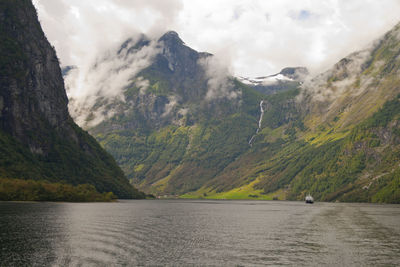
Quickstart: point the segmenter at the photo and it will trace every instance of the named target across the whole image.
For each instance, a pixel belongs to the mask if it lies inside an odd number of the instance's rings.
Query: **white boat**
[[[314,202],[314,201],[313,197],[309,194],[305,197],[305,202],[308,204],[313,204]]]

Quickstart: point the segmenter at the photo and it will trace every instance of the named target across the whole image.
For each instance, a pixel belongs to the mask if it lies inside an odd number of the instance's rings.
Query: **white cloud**
[[[85,126],[87,116],[93,112],[95,116],[96,120],[91,122],[91,127],[97,124],[107,117],[111,117],[113,113],[105,114],[104,108],[107,104],[113,102],[109,100],[117,99],[121,101],[125,101],[123,91],[132,81],[131,79],[143,69],[150,65],[154,56],[161,51],[160,45],[154,41],[136,51],[129,51],[130,48],[136,44],[137,39],[132,39],[123,50],[118,46],[111,50],[105,51],[103,56],[93,61],[88,61],[74,69],[71,70],[65,78],[65,83],[68,96],[70,100],[69,109],[71,115],[79,125]],[[140,89],[140,91],[143,95],[149,84],[148,81],[140,77],[134,82]],[[93,111],[93,108],[98,101],[105,101],[100,109]]]
[[[343,1],[326,0],[322,1],[295,1],[289,0],[247,1],[235,0],[207,1],[191,0],[179,14],[179,24],[185,26],[177,30],[187,43],[197,49],[213,53],[225,47],[232,51],[232,59],[234,74],[246,76],[258,76],[275,73],[284,67],[304,65],[310,68],[315,72],[320,72],[335,63],[341,58],[354,51],[360,49],[389,29],[400,20],[400,2],[396,0],[368,1],[361,0]]]
[[[223,98],[232,99],[236,99],[240,94],[240,92],[234,90],[233,82],[230,79],[230,70],[226,67],[230,64],[228,64],[216,56],[209,57],[198,59],[198,64],[204,68],[206,76],[208,80],[207,82],[208,90],[206,94],[206,100],[211,100]]]
[[[169,96],[168,99],[168,103],[165,105],[163,114],[160,116],[164,117],[169,115],[174,108],[178,103],[177,97],[175,96]]]
[[[117,44],[127,37],[139,32],[144,32],[156,36],[168,29],[177,31],[186,43],[197,50],[214,53],[227,49],[231,55],[232,70],[236,75],[249,76],[258,76],[276,73],[283,67],[304,65],[318,73],[334,64],[341,58],[354,51],[359,50],[388,30],[400,20],[400,0],[322,0],[318,1],[306,0],[185,0],[47,0],[33,0],[39,11],[39,17],[49,39],[55,46],[63,64],[79,65],[92,55],[113,44]]]
[[[308,77],[302,85],[303,90],[297,99],[301,102],[305,96],[311,96],[314,101],[321,102],[331,102],[342,97],[346,91],[351,90],[353,96],[358,95],[368,88],[371,81],[369,76],[366,80],[366,77],[361,77],[362,67],[371,57],[371,51],[375,47],[372,43],[371,46],[364,50],[353,53],[337,63],[331,68],[329,70],[314,77]],[[358,90],[353,86],[357,80],[361,78]]]
[[[56,47],[57,53],[61,60],[62,65],[75,65],[79,66],[90,58],[104,50],[119,44],[128,38],[144,32],[152,36],[157,36],[161,33],[167,30],[183,6],[180,0],[78,0],[32,0],[38,10],[39,19],[46,34],[52,44]]]
[[[150,84],[150,82],[142,77],[137,77],[135,82],[135,86],[139,88],[140,95],[145,95],[148,88]]]

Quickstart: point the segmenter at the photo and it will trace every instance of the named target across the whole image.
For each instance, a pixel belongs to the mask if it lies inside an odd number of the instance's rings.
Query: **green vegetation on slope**
[[[47,155],[39,154],[33,154],[26,146],[10,135],[0,131],[0,178],[7,178],[11,177],[27,179],[41,180],[45,180],[53,182],[65,181],[71,184],[76,185],[88,183],[94,185],[99,192],[107,192],[112,191],[120,198],[143,198],[144,194],[135,189],[125,181],[121,179],[115,179],[118,177],[124,177],[122,172],[117,166],[113,158],[101,148],[93,138],[75,125],[79,137],[80,143],[71,142],[69,139],[63,138],[51,128],[47,128],[46,133],[50,135],[46,138],[46,143],[52,146],[52,150]],[[31,134],[37,137],[38,131]]]
[[[103,125],[97,127],[95,136],[105,149],[111,153],[134,184],[151,193],[166,193],[171,194],[182,193],[198,189],[206,182],[214,177],[249,148],[248,141],[256,130],[259,113],[259,102],[261,98],[260,94],[236,81],[233,81],[242,94],[242,103],[236,108],[232,106],[232,101],[224,99],[209,103],[206,107],[192,106],[195,111],[190,122],[183,126],[170,125],[149,131],[133,130],[127,130],[113,131],[109,133],[102,133],[97,129],[101,127],[108,128]],[[134,119],[124,116],[119,116],[118,121]]]
[[[400,159],[400,147],[399,122],[400,110],[399,99],[397,98],[388,102],[376,113],[351,131],[342,139],[331,141],[327,141],[321,145],[304,144],[296,149],[294,153],[286,154],[279,153],[274,157],[279,160],[266,173],[267,178],[262,186],[267,193],[282,187],[284,183],[290,186],[288,198],[293,199],[301,199],[307,192],[311,192],[317,199],[329,201],[335,200],[350,201],[388,201],[392,193],[396,196],[400,188],[395,188],[396,184],[397,163]],[[391,175],[380,178],[379,176],[386,173]],[[394,198],[389,202],[397,202]],[[388,177],[392,177],[393,181]]]
[[[227,198],[240,199],[245,198],[268,199],[276,198],[283,199],[302,200],[307,193],[311,193],[317,200],[329,201],[380,202],[398,203],[400,189],[398,181],[400,168],[398,164],[400,160],[400,111],[399,98],[387,102],[379,111],[352,130],[337,133],[331,129],[324,129],[319,141],[312,140],[305,142],[300,139],[294,140],[281,131],[282,136],[266,143],[260,136],[259,143],[254,144],[253,148],[224,169],[224,172],[218,175],[198,190],[182,195],[189,198]]]
[[[152,183],[166,177],[172,178],[168,183],[173,184],[175,188],[190,189],[198,188],[205,181],[201,179],[210,179],[219,171],[241,154],[248,149],[248,140],[254,131],[254,120],[248,116],[237,114],[227,118],[223,121],[217,120],[197,124],[193,126],[169,126],[154,132],[148,136],[130,136],[124,132],[105,135],[97,135],[98,139],[105,148],[113,154],[129,177],[135,179],[135,183],[139,183],[143,179],[148,177],[147,182]],[[181,175],[186,175],[185,185],[177,185],[182,182]]]
[[[40,181],[16,179],[12,179],[0,178],[0,201],[60,201],[83,202],[92,202],[96,201],[103,202],[109,202],[115,200],[117,197],[112,192],[104,193],[99,193],[93,185],[85,184],[74,186],[67,184],[55,183],[51,183],[44,181]]]

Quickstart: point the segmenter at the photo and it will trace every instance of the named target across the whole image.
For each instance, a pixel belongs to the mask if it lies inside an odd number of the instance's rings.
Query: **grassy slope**
[[[61,201],[84,202],[92,202],[96,201],[101,202],[107,202],[114,201],[117,197],[112,192],[104,193],[99,193],[93,185],[85,184],[81,184],[77,186],[73,186],[68,184],[56,183],[50,183],[46,181],[39,181],[29,180],[0,178],[0,201]]]
[[[76,143],[66,138],[62,138],[59,133],[50,127],[46,127],[41,130],[46,132],[46,135],[40,135],[40,131],[33,134],[46,139],[46,143],[52,146],[52,149],[48,155],[32,154],[29,148],[10,135],[0,130],[0,178],[17,178],[22,179],[45,180],[52,182],[58,182],[63,181],[75,185],[88,183],[94,185],[99,192],[107,192],[111,191],[121,198],[141,198],[145,196],[127,183],[121,170],[117,167],[114,159],[102,149],[95,139],[75,125],[74,126],[80,142]]]
[[[244,155],[226,169],[224,174],[216,178],[206,186],[197,191],[181,196],[193,198],[226,198],[239,199],[246,198],[269,199],[276,197],[280,199],[302,199],[306,193],[311,192],[317,200],[331,201],[335,200],[346,201],[381,202],[400,203],[400,189],[399,180],[400,168],[398,164],[400,160],[400,126],[398,122],[400,114],[400,104],[398,98],[386,103],[379,111],[352,130],[345,133],[322,133],[318,138],[308,142],[301,141],[289,142],[284,140],[276,143],[257,148]],[[233,188],[226,187],[233,181],[243,181]]]

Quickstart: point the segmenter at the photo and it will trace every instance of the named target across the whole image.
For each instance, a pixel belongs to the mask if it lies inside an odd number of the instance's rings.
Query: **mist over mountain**
[[[164,178],[175,171],[176,175],[168,179],[177,184],[178,189],[171,186],[171,192],[197,189],[203,181],[211,178],[222,168],[248,147],[248,140],[256,129],[258,108],[261,95],[240,83],[229,74],[225,66],[209,53],[200,53],[186,46],[175,32],[167,32],[155,41],[143,36],[137,40],[129,39],[96,63],[86,75],[98,75],[95,70],[92,74],[91,70],[104,69],[111,86],[93,86],[97,93],[87,97],[82,104],[71,95],[70,108],[71,114],[99,140],[117,159],[127,175],[135,184],[143,183],[146,188],[160,177]],[[140,70],[136,67],[130,70],[131,58],[136,59],[142,54],[146,55],[141,62],[145,62]],[[224,145],[230,147],[231,155],[222,158]],[[191,175],[191,182],[186,182],[179,178],[186,173]],[[66,78],[67,86],[72,86],[70,75],[74,75],[72,70]],[[230,135],[232,127],[238,127],[235,131],[240,137]],[[204,136],[218,136],[218,140],[209,141]],[[201,172],[192,172],[195,165]],[[243,124],[235,124],[234,120],[241,120]],[[243,125],[245,130],[238,132]],[[204,164],[214,167],[208,169]],[[142,52],[152,50],[152,53]],[[150,53],[152,58],[146,58]],[[101,76],[98,81],[104,81]],[[114,67],[107,70],[110,65]]]
[[[71,112],[115,158],[131,181],[141,189],[156,194],[176,194],[186,197],[220,198],[301,199],[309,191],[319,200],[398,202],[398,165],[398,126],[397,95],[400,89],[398,77],[399,29],[399,24],[368,49],[350,54],[324,73],[314,76],[309,75],[306,67],[286,68],[277,74],[255,78],[234,78],[227,67],[216,57],[208,53],[200,53],[185,45],[176,32],[168,32],[154,41],[143,35],[137,39],[129,39],[94,63],[87,76],[108,73],[105,77],[100,75],[101,86],[94,86],[96,93],[87,95],[86,105],[76,105],[72,92],[70,106]],[[71,71],[66,77],[66,81],[71,80]]]
[[[72,68],[65,77],[67,90],[70,100],[70,112],[79,124],[88,128],[95,126],[123,109],[133,109],[138,108],[142,110],[141,114],[150,120],[155,119],[150,123],[158,125],[165,120],[169,122],[178,120],[190,111],[189,103],[201,103],[205,105],[211,101],[221,99],[237,99],[240,93],[236,89],[226,67],[209,53],[199,53],[185,45],[176,32],[169,31],[156,40],[151,40],[144,35],[136,39],[130,38],[118,47],[97,58],[87,69]],[[175,110],[174,114],[170,113]]]
[[[91,2],[75,0],[33,0],[48,38],[55,47],[63,65],[84,65],[95,56],[99,56],[104,49],[117,46],[130,37],[144,33],[152,39],[160,36],[170,29],[175,30],[188,45],[198,51],[206,51],[225,58],[235,76],[256,77],[276,73],[287,66],[306,66],[313,75],[326,70],[344,56],[362,48],[370,42],[378,38],[400,20],[400,4],[397,0],[373,1],[358,0],[333,2],[328,0],[314,2],[285,0],[275,1],[252,1],[246,4],[241,0],[223,0],[207,4],[199,0],[158,0],[140,1],[98,0],[95,8]]]

